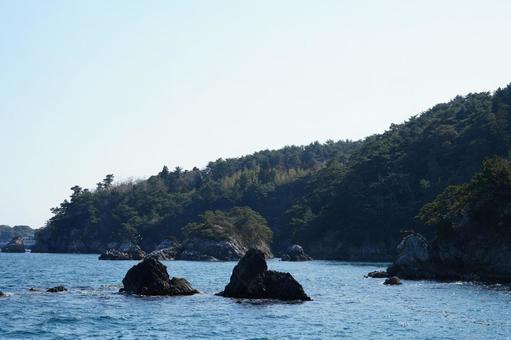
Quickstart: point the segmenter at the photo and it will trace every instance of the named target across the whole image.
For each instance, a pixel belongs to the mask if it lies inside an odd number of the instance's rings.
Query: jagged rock
[[[384,282],[385,285],[399,285],[401,284],[400,280],[397,276],[393,276],[391,277],[386,279]]]
[[[367,274],[366,277],[373,278],[385,278],[389,277],[389,275],[387,271],[372,271]]]
[[[23,238],[19,236],[15,236],[2,248],[2,252],[15,253],[23,253],[25,252],[25,248]]]
[[[389,276],[397,276],[407,278],[418,278],[427,277],[430,270],[430,256],[429,251],[430,247],[426,239],[421,234],[413,233],[404,238],[397,247],[398,253],[397,259],[394,262],[387,270]]]
[[[7,295],[1,291],[0,292],[0,297],[4,297]]]
[[[99,260],[142,260],[145,256],[145,252],[138,246],[132,246],[125,251],[118,250],[112,249],[106,251],[100,255]]]
[[[227,240],[217,240],[197,238],[192,238],[185,243],[182,252],[175,258],[181,260],[212,261],[234,261],[240,259],[246,252],[249,249],[236,240],[235,239]],[[267,257],[271,257],[272,256],[271,252],[267,246],[261,244],[261,249]]]
[[[303,249],[300,245],[295,244],[288,247],[288,248],[281,258],[282,261],[308,261],[313,259],[305,253]]]
[[[192,295],[199,292],[193,288],[188,281],[182,278],[173,278],[170,281],[166,267],[160,262],[157,259],[149,257],[131,268],[127,273],[122,281],[124,287],[119,291],[123,292],[141,295]]]
[[[181,248],[179,244],[175,243],[174,244],[167,248],[159,249],[154,251],[147,255],[146,254],[146,259],[147,257],[151,257],[156,259],[160,261],[170,260],[174,260],[178,255],[181,251]]]
[[[302,286],[288,273],[272,271],[268,271],[264,253],[256,249],[250,249],[241,259],[234,269],[231,276],[230,281],[223,292],[216,294],[225,297],[256,299],[266,299],[295,300],[308,301],[310,299],[304,291]]]
[[[47,289],[47,292],[55,293],[59,292],[63,292],[67,291],[67,288],[63,287],[65,286],[59,285],[61,286],[57,286],[52,288]]]

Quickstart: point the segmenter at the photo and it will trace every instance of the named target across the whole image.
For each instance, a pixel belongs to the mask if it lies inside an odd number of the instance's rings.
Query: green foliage
[[[344,141],[334,142],[330,141],[324,144],[314,143],[304,147],[289,146],[279,150],[266,150],[242,157],[212,162],[202,171],[195,167],[190,171],[177,168],[171,171],[165,166],[160,173],[143,181],[114,184],[114,175],[108,175],[99,183],[94,191],[75,186],[71,188],[72,193],[70,200],[66,200],[58,207],[51,209],[54,215],[49,221],[46,228],[38,234],[38,243],[47,247],[52,251],[65,251],[64,244],[83,244],[79,251],[92,252],[100,245],[104,245],[116,241],[130,241],[140,243],[149,248],[164,238],[173,237],[182,238],[182,226],[192,222],[197,222],[200,214],[209,210],[228,210],[236,206],[249,206],[264,215],[269,222],[278,226],[286,211],[301,193],[302,182],[300,180],[323,167],[327,161],[335,157],[346,159],[361,146],[359,142]]]
[[[436,227],[437,235],[442,238],[457,232],[462,228],[471,227],[481,231],[499,231],[509,233],[509,227],[511,223],[511,164],[509,160],[498,157],[493,157],[483,162],[481,170],[468,183],[449,187],[440,194],[431,202],[425,205],[420,211],[419,218],[425,223]]]
[[[401,124],[392,126],[384,134],[367,137],[361,148],[352,155],[347,162],[339,164],[332,162],[308,178],[303,199],[297,202],[288,213],[286,225],[290,230],[289,235],[294,237],[293,241],[306,245],[332,244],[332,249],[325,249],[324,256],[341,258],[346,255],[338,245],[358,245],[370,243],[383,242],[392,250],[400,238],[400,230],[411,228],[427,234],[428,230],[420,220],[414,218],[424,204],[430,201],[448,186],[466,182],[480,167],[483,160],[494,155],[508,155],[511,133],[511,85],[505,89],[496,91],[494,95],[487,93],[470,94],[464,97],[458,96],[449,103],[437,105],[428,111]],[[464,187],[450,187],[438,200],[451,201]],[[442,218],[441,208],[438,216],[431,216],[447,230],[452,220],[449,214]]]
[[[380,242],[392,250],[400,238],[400,230],[405,228],[427,233],[432,228],[426,228],[422,220],[415,218],[423,206],[449,187],[438,199],[437,206],[427,205],[424,209],[426,222],[434,223],[447,233],[455,226],[463,208],[457,198],[467,190],[461,183],[467,182],[480,168],[483,160],[493,156],[508,156],[511,139],[511,85],[495,92],[470,94],[439,105],[401,124],[394,124],[382,134],[370,136],[361,142],[341,141],[322,144],[316,142],[304,147],[290,146],[277,150],[266,150],[242,157],[210,162],[205,169],[184,170],[178,167],[171,172],[166,166],[158,174],[143,181],[113,184],[113,175],[109,175],[92,191],[73,186],[71,198],[52,210],[54,214],[44,231],[38,234],[38,242],[45,243],[51,251],[61,251],[62,244],[81,242],[94,251],[94,244],[130,240],[149,247],[168,237],[183,238],[183,226],[188,225],[185,231],[203,232],[212,237],[223,237],[229,233],[234,222],[213,224],[203,230],[204,222],[198,221],[201,213],[206,220],[222,219],[211,211],[228,211],[234,207],[246,206],[261,214],[272,228],[277,246],[296,241],[308,248],[318,249],[316,256],[341,258],[349,256],[344,249]],[[474,219],[491,220],[484,212],[492,211],[489,202]],[[504,220],[505,215],[498,215],[498,221]],[[459,202],[450,208],[450,202]]]
[[[272,239],[272,232],[269,228],[265,219],[259,214],[253,210],[247,207],[235,207],[227,212],[219,211],[206,211],[201,214],[201,218],[199,222],[187,224],[183,229],[184,235],[188,238],[196,237],[201,238],[218,240],[239,239],[245,244],[252,245],[256,245],[258,242],[263,241],[269,244]]]

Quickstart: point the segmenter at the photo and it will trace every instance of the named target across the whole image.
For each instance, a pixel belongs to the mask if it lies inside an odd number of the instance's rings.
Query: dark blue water
[[[8,297],[0,298],[0,338],[95,339],[99,338],[190,339],[214,338],[231,339],[320,339],[341,337],[371,339],[470,339],[509,338],[511,333],[511,291],[505,286],[489,286],[467,283],[441,283],[422,281],[406,281],[400,286],[384,286],[381,279],[364,279],[363,275],[382,266],[375,264],[367,264],[319,261],[296,263],[269,261],[270,269],[291,272],[315,301],[299,303],[259,302],[238,301],[214,296],[228,281],[234,262],[215,263],[176,261],[165,262],[171,276],[186,277],[202,294],[184,297],[134,297],[117,293],[124,274],[136,262],[130,261],[98,261],[96,255],[32,254],[12,254],[0,253],[0,290],[10,293]],[[64,293],[28,292],[29,287],[44,288],[64,284],[70,291]]]

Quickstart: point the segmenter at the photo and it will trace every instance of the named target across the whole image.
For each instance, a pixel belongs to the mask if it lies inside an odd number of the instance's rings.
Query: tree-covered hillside
[[[464,97],[458,96],[448,103],[437,105],[428,111],[399,125],[393,125],[384,134],[368,137],[361,148],[344,165],[334,161],[308,179],[304,197],[288,214],[288,233],[297,242],[304,244],[313,255],[321,257],[349,259],[376,259],[389,258],[399,239],[401,230],[412,229],[428,234],[428,230],[420,220],[415,218],[424,204],[430,201],[448,185],[466,182],[479,169],[483,160],[494,155],[506,156],[509,151],[511,132],[511,86],[497,90],[494,94],[486,93],[470,94]]]
[[[343,141],[329,142],[324,144],[314,143],[304,147],[291,146],[278,150],[266,150],[242,157],[210,162],[205,169],[195,168],[189,171],[177,167],[173,172],[164,166],[161,172],[143,181],[114,184],[113,175],[109,175],[92,190],[74,186],[70,200],[65,200],[59,207],[52,209],[53,215],[46,227],[37,234],[37,251],[64,252],[98,252],[122,242],[128,241],[139,243],[146,249],[150,249],[164,238],[183,238],[182,227],[188,223],[197,221],[200,214],[207,210],[226,210],[238,206],[249,206],[263,215],[277,234],[284,218],[285,213],[302,194],[304,178],[322,168],[326,162],[334,158],[344,162],[361,146],[360,142]]]
[[[424,204],[431,201],[448,186],[466,182],[479,170],[484,160],[495,155],[508,156],[511,134],[511,85],[494,93],[485,92],[459,96],[447,103],[439,105],[401,124],[393,125],[383,134],[370,136],[361,142],[340,141],[323,144],[315,143],[305,147],[288,147],[278,150],[258,152],[248,156],[212,162],[203,169],[169,171],[166,167],[158,174],[140,182],[113,184],[113,176],[107,176],[93,191],[74,186],[72,197],[53,210],[54,215],[37,237],[39,251],[61,251],[94,252],[123,241],[137,242],[148,249],[166,237],[183,239],[182,228],[190,222],[197,222],[201,213],[208,210],[226,211],[237,206],[247,206],[261,214],[273,231],[273,245],[277,250],[291,243],[299,243],[313,256],[319,258],[379,260],[390,259],[403,230],[411,229],[428,234],[429,229],[416,217]]]

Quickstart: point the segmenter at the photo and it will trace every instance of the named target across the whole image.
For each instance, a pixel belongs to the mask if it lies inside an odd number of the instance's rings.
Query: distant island
[[[509,239],[504,226],[509,225],[507,193],[499,193],[496,187],[492,201],[495,208],[484,210],[468,189],[477,192],[509,170],[509,154],[511,142],[511,85],[493,92],[472,93],[435,106],[401,124],[392,124],[388,130],[359,141],[316,142],[306,146],[290,146],[277,150],[266,150],[242,157],[212,161],[203,169],[184,170],[179,167],[171,171],[166,166],[158,173],[142,181],[115,183],[113,174],[109,174],[92,190],[74,185],[71,197],[52,210],[53,216],[44,228],[37,232],[34,251],[98,253],[130,244],[140,246],[146,253],[155,250],[167,239],[185,245],[198,234],[201,238],[216,238],[228,232],[231,238],[241,240],[245,229],[219,227],[212,221],[240,211],[256,218],[261,227],[253,228],[250,235],[271,247],[272,252],[279,253],[293,244],[299,244],[315,259],[390,261],[397,255],[396,248],[406,230],[422,234],[428,240],[448,237],[454,233],[492,233],[491,239]],[[481,184],[468,185],[482,177]],[[470,221],[479,221],[476,229]]]
[[[25,246],[30,248],[34,245],[35,241],[34,236],[35,230],[28,226],[24,225],[19,225],[11,227],[7,225],[0,225],[0,248],[4,246],[9,243],[12,239],[16,237],[20,237],[23,239]]]

